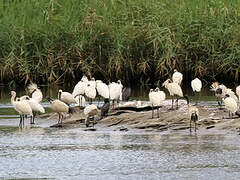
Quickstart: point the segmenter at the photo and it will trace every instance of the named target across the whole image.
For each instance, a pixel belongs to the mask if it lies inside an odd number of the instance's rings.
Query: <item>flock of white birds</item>
[[[183,78],[183,74],[179,72],[175,69],[171,79],[167,79],[162,85],[167,89],[169,93],[172,98],[172,105],[171,110],[173,110],[174,95],[175,96],[177,97],[176,104],[176,109],[178,109],[178,99],[180,98],[184,98],[187,100],[188,108],[188,113],[190,121],[190,132],[191,130],[191,122],[193,121],[195,125],[195,132],[196,130],[196,123],[199,117],[199,111],[197,107],[199,94],[201,90],[202,86],[202,83],[200,79],[196,78],[191,81],[191,85],[193,92],[198,94],[197,99],[195,105],[190,104],[188,96],[184,95],[181,86]],[[228,88],[224,85],[217,82],[213,82],[211,86],[211,91],[214,91],[218,101],[218,105],[222,106],[222,102],[224,102],[225,108],[229,111],[229,115],[231,118],[233,114],[237,111],[239,107],[238,107],[240,96],[240,85],[236,87],[236,94],[231,90],[233,89]],[[149,99],[152,104],[152,107],[157,106],[157,115],[159,118],[159,108],[162,104],[162,103],[166,98],[166,94],[157,87],[154,91],[154,89],[151,89],[149,93]],[[152,119],[154,115],[153,109],[152,112]]]
[[[77,106],[85,107],[84,111],[83,111],[86,117],[85,124],[88,125],[89,118],[99,113],[98,107],[91,102],[96,98],[97,94],[103,98],[108,99],[114,102],[115,101],[122,101],[122,94],[123,86],[120,80],[113,82],[108,85],[100,80],[95,80],[93,77],[90,81],[85,75],[82,78],[75,86],[72,93],[66,92],[61,90],[61,88],[58,92],[58,99],[54,99],[54,100],[47,96],[46,98],[50,103],[50,108],[59,115],[58,123],[62,123],[63,119],[67,116],[65,115],[72,112],[71,111],[70,105],[74,103],[76,107]],[[35,114],[38,112],[45,113],[44,107],[41,104],[43,99],[43,95],[41,91],[36,84],[31,84],[27,87],[31,96],[25,95],[21,97],[16,97],[16,92],[11,90],[11,102],[14,108],[20,115],[20,121],[19,126],[22,127],[24,126],[24,120],[25,116],[30,115],[30,123],[34,125]],[[89,99],[89,104],[87,107],[85,97]]]
[[[103,98],[108,99],[113,101],[122,101],[122,94],[123,86],[120,80],[113,82],[108,85],[100,80],[96,80],[93,78],[89,80],[85,75],[75,86],[72,93],[67,92],[60,90],[58,92],[58,99],[53,100],[49,97],[45,97],[50,103],[50,107],[54,112],[58,113],[59,117],[58,123],[62,123],[62,121],[66,116],[71,111],[70,104],[74,104],[77,106],[85,107],[84,111],[83,111],[86,116],[85,122],[87,126],[88,124],[89,118],[99,113],[97,106],[92,104],[92,101],[96,98],[97,94]],[[35,115],[37,112],[44,113],[46,112],[41,104],[43,98],[43,94],[36,84],[31,84],[27,87],[31,96],[30,98],[28,95],[16,98],[16,92],[11,90],[11,102],[16,111],[20,114],[20,119],[19,126],[22,127],[24,126],[24,120],[25,116],[29,115],[31,119],[29,123],[34,124]],[[198,99],[197,97],[195,106],[189,103],[189,100],[187,96],[183,94],[181,86],[183,78],[183,74],[174,69],[174,72],[171,79],[167,79],[162,85],[167,89],[169,93],[172,98],[172,105],[171,109],[173,110],[174,98],[175,95],[177,97],[176,104],[176,109],[178,109],[178,98],[186,98],[188,106],[188,111],[190,122],[190,132],[192,120],[195,124],[195,132],[196,130],[196,122],[199,116],[199,111],[197,107]],[[238,109],[238,104],[240,97],[240,85],[236,89],[236,93],[239,99],[232,90],[221,84],[214,82],[211,86],[211,90],[214,91],[217,98],[220,107],[224,101],[225,107],[229,112],[229,116],[232,116]],[[153,106],[151,107],[157,106],[157,117],[159,117],[159,108],[162,104],[162,103],[166,98],[166,94],[157,87],[156,89],[151,89],[149,93],[149,100]],[[193,92],[199,94],[202,87],[202,83],[200,79],[196,78],[191,81],[191,85]],[[89,104],[86,108],[86,99],[84,98],[88,98]],[[152,119],[154,116],[154,112],[152,109]]]

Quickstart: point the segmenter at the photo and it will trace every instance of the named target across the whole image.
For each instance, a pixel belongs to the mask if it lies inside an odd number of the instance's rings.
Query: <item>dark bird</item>
[[[110,106],[110,102],[109,99],[105,98],[107,99],[104,99],[104,103],[102,107],[101,108],[101,117],[103,117],[107,116],[107,115],[109,111]]]
[[[124,87],[122,93],[122,100],[124,101],[128,101],[131,95],[131,88],[129,87]]]

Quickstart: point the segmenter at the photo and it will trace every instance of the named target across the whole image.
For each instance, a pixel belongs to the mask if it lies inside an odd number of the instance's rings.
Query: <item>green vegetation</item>
[[[239,81],[240,61],[240,0],[234,0],[63,0],[23,0],[2,0],[0,4],[0,81],[11,84],[27,82],[29,80],[44,84],[57,83],[69,83],[75,84],[81,77],[83,73],[104,80],[112,80],[121,79],[126,82],[132,82],[142,84],[166,79],[175,68],[185,73],[189,81],[195,75],[210,80],[222,78],[233,81]]]

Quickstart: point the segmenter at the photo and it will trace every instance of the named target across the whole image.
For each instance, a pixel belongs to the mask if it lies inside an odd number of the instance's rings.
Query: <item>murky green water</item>
[[[97,126],[97,131],[93,132],[88,132],[84,131],[84,127],[70,128],[49,128],[55,121],[45,119],[41,120],[36,120],[37,124],[31,127],[26,121],[27,126],[22,130],[17,127],[19,121],[15,111],[12,108],[7,96],[3,95],[7,101],[0,102],[0,179],[110,179],[167,179],[236,179],[240,179],[240,139],[238,135],[229,132],[208,130],[206,131],[200,131],[195,135],[190,135],[188,130],[179,131],[151,132],[134,131],[122,132],[104,130]],[[45,102],[44,106],[49,106]]]

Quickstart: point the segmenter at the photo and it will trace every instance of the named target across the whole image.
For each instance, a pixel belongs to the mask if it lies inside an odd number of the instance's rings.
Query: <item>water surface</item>
[[[240,159],[239,155],[240,151],[240,141],[238,135],[216,132],[208,133],[200,132],[196,135],[190,135],[188,131],[176,132],[155,133],[135,132],[120,132],[106,131],[86,132],[79,128],[64,129],[46,128],[26,128],[21,130],[16,127],[0,127],[0,177],[7,179],[29,178],[66,179],[225,179],[223,178],[238,179],[240,176]]]
[[[5,94],[1,92],[1,96],[4,101],[0,101],[0,179],[110,179],[162,179],[166,180],[175,179],[240,179],[240,140],[238,135],[229,132],[209,130],[205,131],[200,131],[196,134],[190,135],[188,130],[178,131],[153,132],[135,131],[129,131],[125,132],[113,131],[96,126],[97,131],[93,132],[84,131],[84,127],[80,126],[69,128],[49,128],[55,121],[46,119],[38,120],[36,125],[30,126],[27,121],[24,130],[17,127],[19,120],[17,114],[13,109],[10,103],[9,97]],[[147,94],[145,91],[141,96],[147,98]],[[212,98],[212,92],[211,95],[206,94],[206,97]],[[44,102],[43,104],[46,108],[49,104]]]

